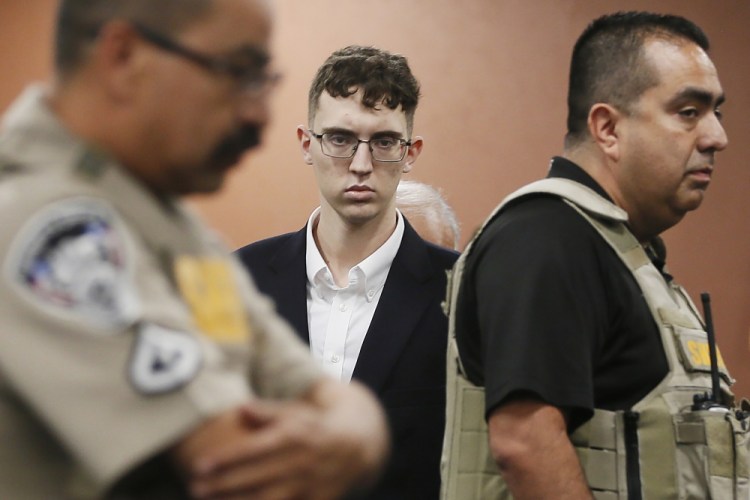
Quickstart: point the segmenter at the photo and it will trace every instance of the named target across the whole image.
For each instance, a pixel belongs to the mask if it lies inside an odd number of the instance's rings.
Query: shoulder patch
[[[81,197],[60,201],[47,206],[27,221],[13,242],[5,264],[5,276],[19,292],[37,306],[49,313],[83,321],[109,331],[119,331],[133,323],[141,310],[133,282],[131,256],[132,252],[124,230],[113,209],[102,200]]]
[[[181,387],[194,378],[200,369],[203,357],[200,345],[197,339],[186,333],[169,329],[152,323],[147,323],[140,327],[131,357],[129,368],[129,378],[132,385],[137,391],[147,395],[154,395],[172,391]]]

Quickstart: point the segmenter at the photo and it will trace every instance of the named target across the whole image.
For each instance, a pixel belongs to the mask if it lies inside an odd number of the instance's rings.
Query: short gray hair
[[[396,205],[407,218],[422,218],[431,230],[437,233],[450,233],[454,249],[458,249],[460,242],[460,227],[454,211],[439,190],[427,184],[415,181],[402,180],[397,187],[396,196]]]

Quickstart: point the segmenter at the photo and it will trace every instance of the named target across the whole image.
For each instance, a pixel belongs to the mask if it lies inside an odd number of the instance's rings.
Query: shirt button
[[[334,363],[338,363],[340,360],[339,356],[335,355],[334,354],[331,358],[331,362]]]
[[[375,290],[370,289],[367,293],[368,298],[372,299],[373,298],[375,294]]]
[[[339,309],[341,312],[345,312],[347,309],[347,308],[346,304],[342,303],[341,305],[340,303]]]

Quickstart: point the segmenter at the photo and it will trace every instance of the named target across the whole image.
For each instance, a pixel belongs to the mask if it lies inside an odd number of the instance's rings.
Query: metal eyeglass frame
[[[308,128],[308,132],[318,140],[321,148],[321,152],[325,155],[333,158],[348,159],[353,158],[360,144],[363,143],[367,144],[374,161],[389,163],[394,163],[402,161],[405,157],[409,148],[412,144],[410,140],[406,140],[402,138],[395,139],[400,142],[403,149],[401,157],[397,159],[387,160],[379,159],[375,158],[373,149],[370,143],[373,139],[364,140],[360,139],[355,136],[351,136],[358,142],[352,147],[351,153],[347,156],[338,156],[327,153],[323,147],[323,141],[322,139],[324,135],[329,135],[328,133],[318,134]]]

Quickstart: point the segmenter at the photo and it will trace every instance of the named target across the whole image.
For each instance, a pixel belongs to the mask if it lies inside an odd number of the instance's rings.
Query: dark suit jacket
[[[447,334],[447,320],[440,307],[446,293],[446,270],[450,269],[458,256],[456,252],[430,244],[421,239],[406,220],[402,242],[392,264],[375,313],[367,333],[352,376],[374,391],[385,408],[389,419],[393,442],[392,458],[384,476],[374,491],[364,498],[383,500],[436,500],[439,496],[439,467],[445,419],[445,377]],[[290,233],[253,243],[238,250],[237,254],[250,272],[260,290],[274,299],[278,312],[290,322],[301,337],[309,343],[306,296],[306,228],[294,233]]]

